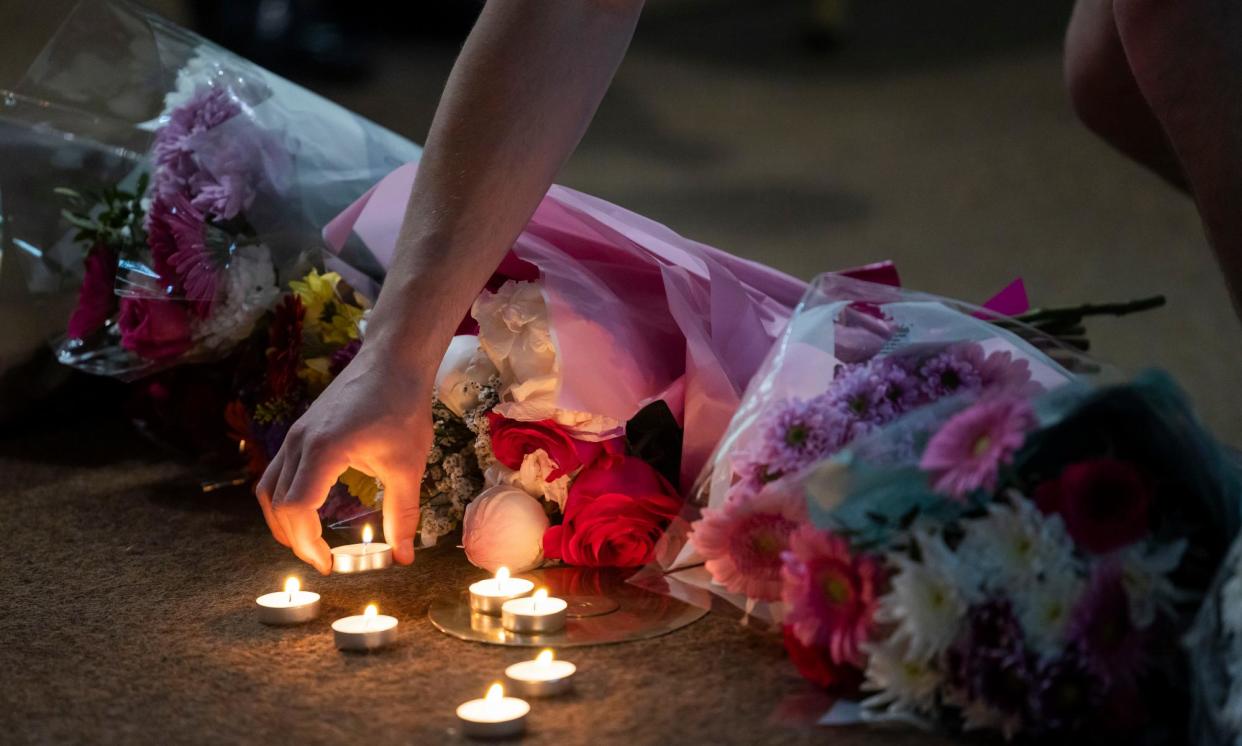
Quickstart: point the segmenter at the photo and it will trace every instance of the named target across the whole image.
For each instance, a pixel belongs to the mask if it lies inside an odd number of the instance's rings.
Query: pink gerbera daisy
[[[757,494],[741,493],[732,495],[722,508],[704,508],[702,518],[694,523],[690,539],[706,561],[705,566],[715,582],[733,593],[740,593],[754,600],[773,601],[779,599],[781,591],[781,553],[787,548],[789,536],[806,518],[804,495],[786,480],[779,480],[768,485]]]
[[[782,598],[787,607],[786,622],[803,645],[826,647],[834,663],[861,666],[864,662],[862,646],[869,638],[884,573],[882,563],[876,558],[864,554],[852,555],[847,540],[841,536],[806,525],[794,532],[789,538],[789,549],[783,555],[783,576]]]
[[[995,487],[1000,466],[1011,461],[1014,454],[1024,443],[1026,434],[1036,423],[1034,412],[1025,400],[1012,397],[994,397],[982,399],[946,421],[930,440],[920,462],[920,468],[930,473],[937,491],[960,500],[981,487],[991,489]]]

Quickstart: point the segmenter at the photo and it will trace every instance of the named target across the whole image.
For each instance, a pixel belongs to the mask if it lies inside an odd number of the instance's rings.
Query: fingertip
[[[414,540],[411,538],[395,542],[393,549],[393,555],[396,562],[401,565],[412,565],[415,558]]]

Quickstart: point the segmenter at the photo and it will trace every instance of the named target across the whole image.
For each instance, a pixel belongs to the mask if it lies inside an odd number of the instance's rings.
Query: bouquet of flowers
[[[31,281],[43,288],[77,282],[78,300],[57,353],[62,362],[96,373],[132,379],[178,363],[220,359],[236,348],[280,297],[283,285],[322,260],[320,226],[360,195],[377,176],[419,155],[419,147],[125,1],[83,0],[39,56],[0,115],[6,128],[24,134],[14,155],[32,171],[69,153],[82,153],[55,191],[17,197],[26,202],[61,200],[60,220],[48,220],[47,209],[13,216],[9,240],[23,248]],[[362,270],[379,275],[374,261],[358,251],[332,263],[360,286],[372,285]],[[6,200],[33,185],[2,183]]]
[[[1132,384],[1098,388],[1071,376],[1011,330],[909,293],[862,288],[834,277],[817,284],[781,340],[755,382],[694,496],[705,503],[688,528],[662,549],[671,576],[705,584],[782,629],[788,653],[805,677],[845,698],[862,697],[862,702],[829,714],[834,721],[888,719],[1022,737],[1184,732],[1186,660],[1178,646],[1238,523],[1238,471],[1191,414],[1185,399],[1165,376],[1149,373]],[[831,362],[815,369],[789,362],[816,358]],[[826,386],[811,371],[833,371]]]

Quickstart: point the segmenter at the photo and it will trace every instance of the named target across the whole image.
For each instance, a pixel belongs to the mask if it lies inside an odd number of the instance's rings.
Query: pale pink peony
[[[732,495],[721,508],[703,510],[702,518],[693,524],[690,540],[706,561],[705,566],[715,582],[733,593],[740,593],[752,599],[764,601],[778,601],[781,591],[781,553],[787,548],[789,536],[806,518],[805,496],[788,480],[778,480],[767,485],[758,494],[740,493]]]
[[[789,536],[789,549],[783,553],[782,598],[787,607],[785,622],[803,645],[825,647],[835,664],[861,666],[866,660],[861,648],[868,641],[884,578],[883,566],[878,558],[862,554],[851,554],[847,540],[841,536],[805,525]]]
[[[543,562],[542,538],[549,525],[549,520],[540,502],[522,490],[508,485],[499,485],[486,490],[466,506],[463,521],[463,544],[468,560],[476,566],[494,572],[503,565],[514,572],[522,572],[538,566]]]

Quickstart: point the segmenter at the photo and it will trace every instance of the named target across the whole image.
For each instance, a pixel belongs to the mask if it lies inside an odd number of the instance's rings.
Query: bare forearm
[[[453,69],[433,123],[400,235],[398,249],[369,327],[369,337],[401,361],[416,367],[434,366],[458,321],[523,227],[584,133],[627,48],[641,8],[641,0],[494,0],[488,3]]]

